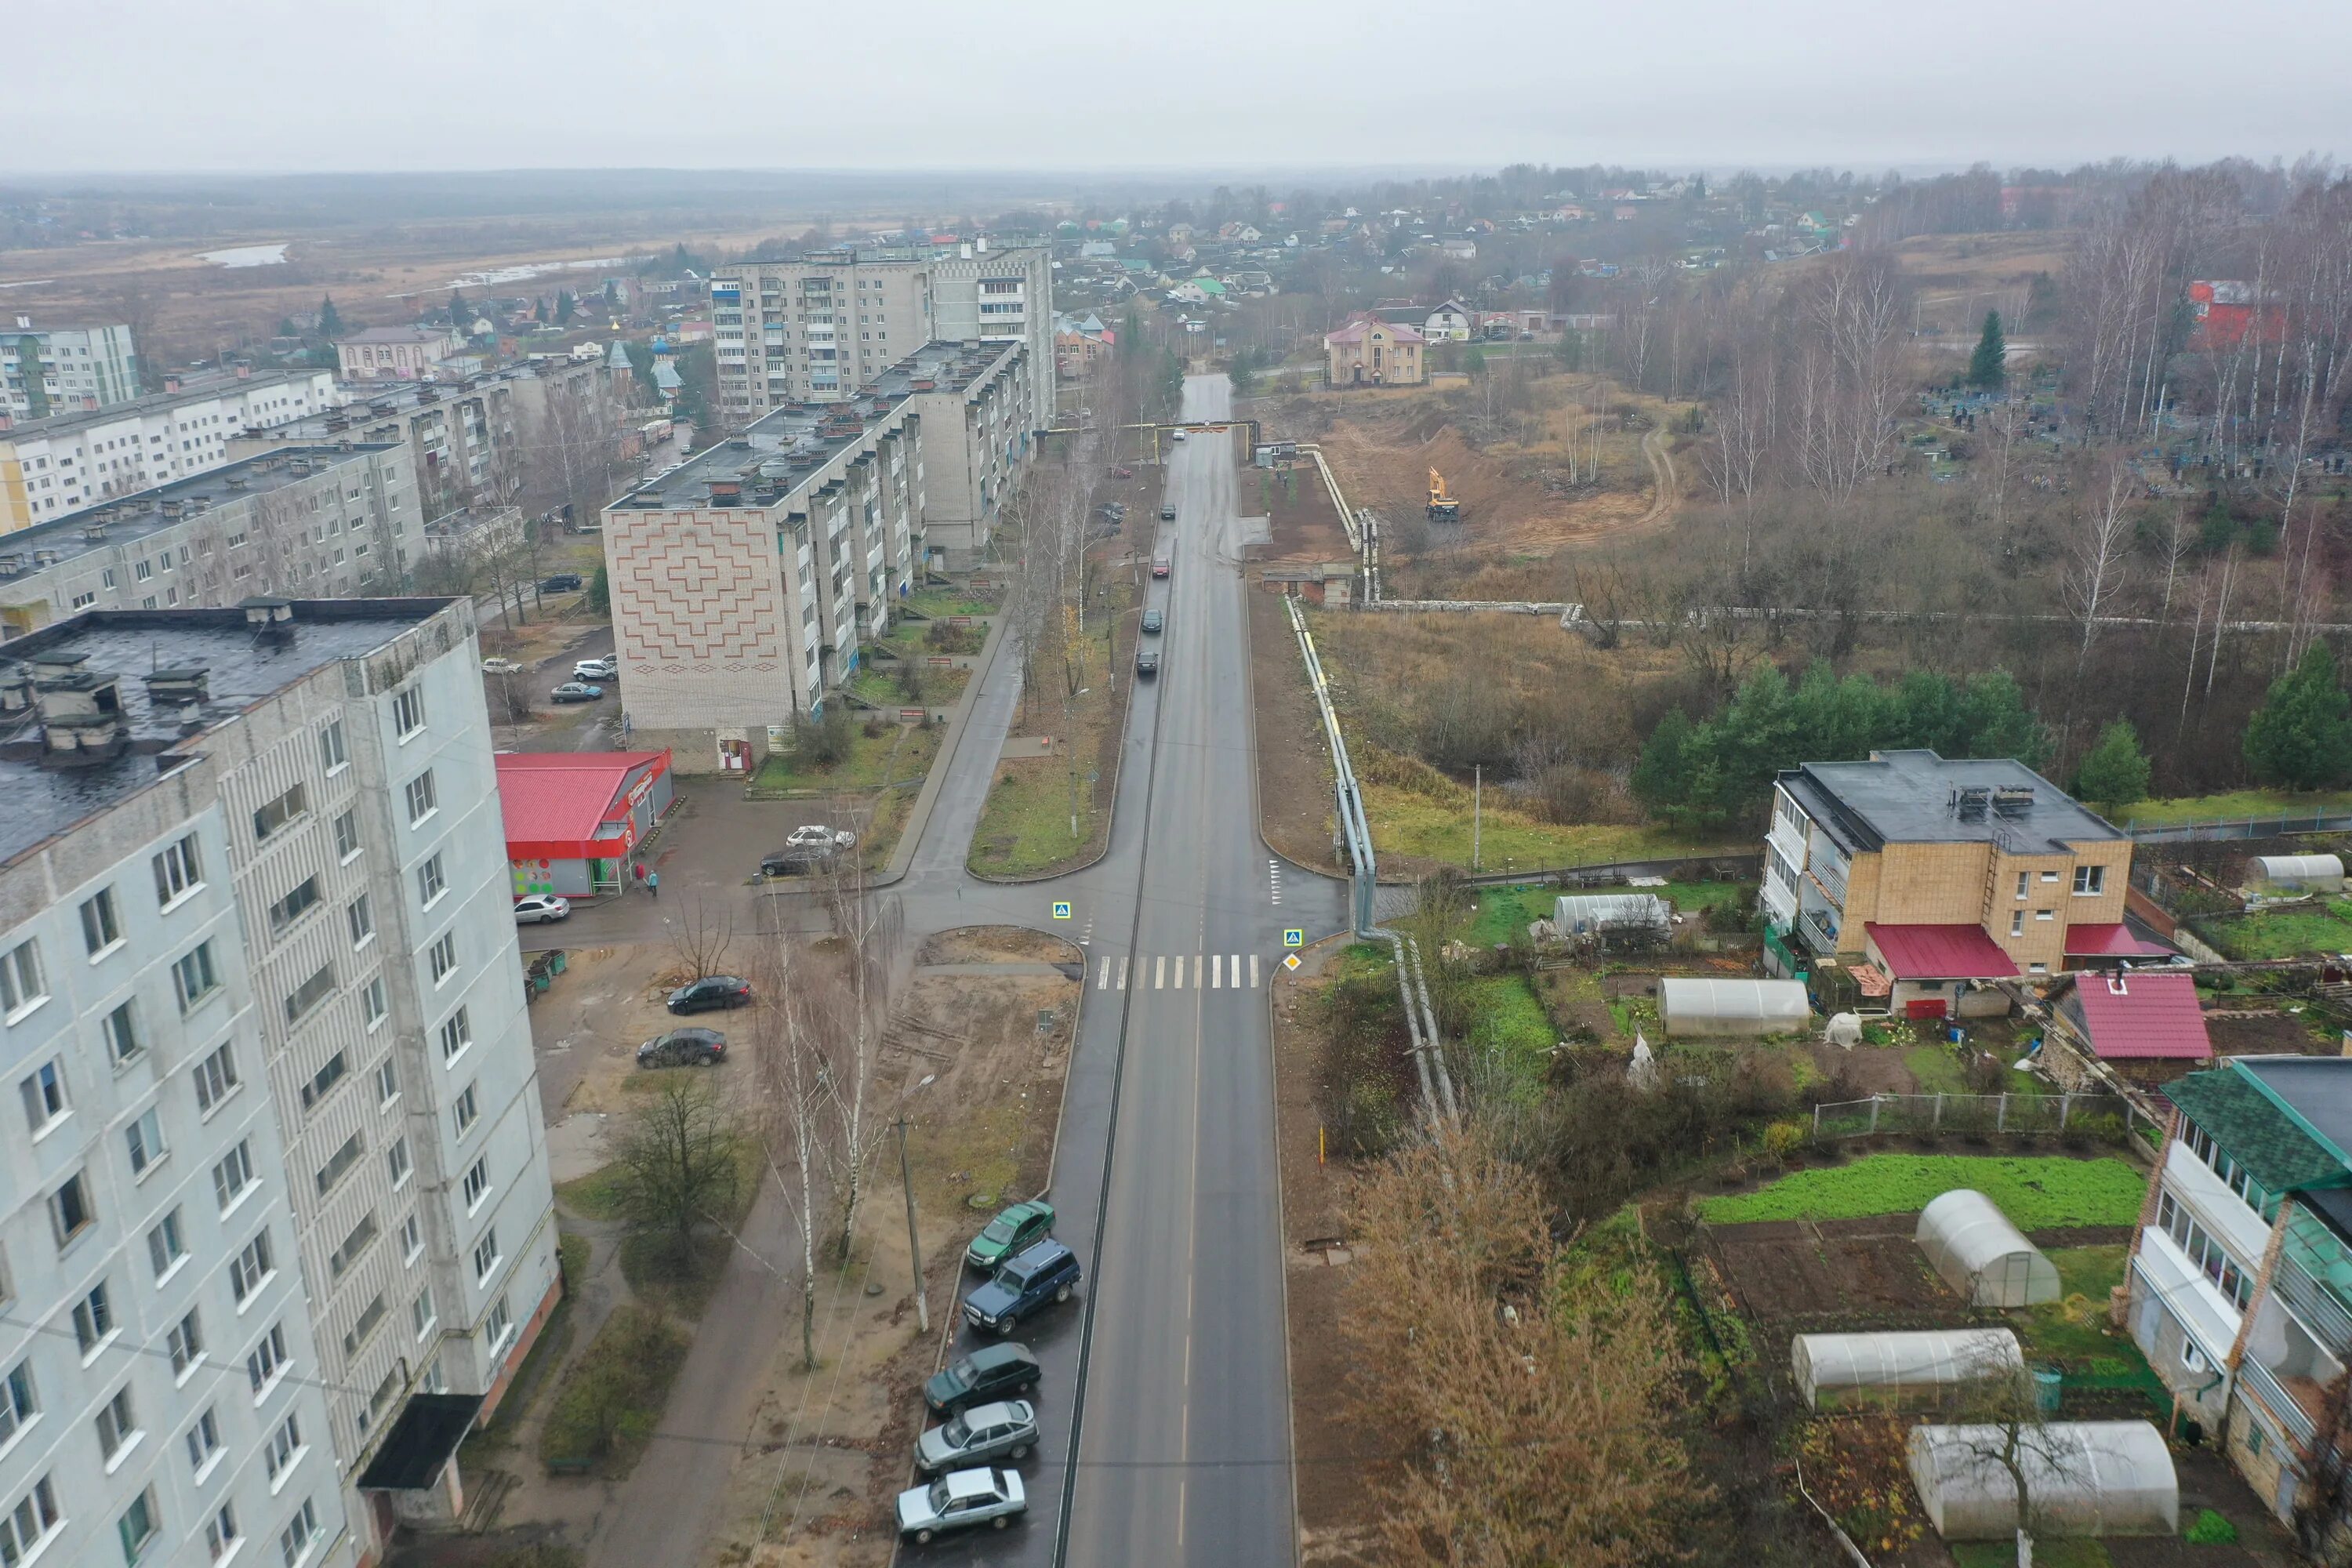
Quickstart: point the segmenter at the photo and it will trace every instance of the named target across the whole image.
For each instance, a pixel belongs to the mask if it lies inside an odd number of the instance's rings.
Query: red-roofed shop
[[[622,892],[629,857],[665,816],[674,797],[670,752],[507,752],[496,758],[513,896],[547,892],[574,898]]]

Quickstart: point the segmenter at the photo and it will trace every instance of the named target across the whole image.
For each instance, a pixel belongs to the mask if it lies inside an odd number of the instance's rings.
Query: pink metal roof
[[[662,752],[517,752],[499,754],[495,759],[505,832],[509,845],[579,844],[596,839],[599,825],[617,815],[610,810],[634,772],[666,756]]]
[[[2203,1014],[2190,975],[2135,971],[2111,976],[2085,975],[2077,978],[2073,996],[2092,1047],[2102,1058],[2209,1058],[2213,1053]]]
[[[2070,957],[2167,958],[2173,955],[2170,949],[2138,938],[2122,922],[2070,925],[2067,930],[2063,953]]]
[[[1971,925],[1906,925],[1867,922],[1864,931],[1895,979],[1990,979],[2012,977],[2019,973],[2016,964],[1981,928]]]

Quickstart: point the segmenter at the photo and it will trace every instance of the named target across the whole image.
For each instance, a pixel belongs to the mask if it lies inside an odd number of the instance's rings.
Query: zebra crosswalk
[[[1095,989],[1100,992],[1125,991],[1131,985],[1138,991],[1257,989],[1262,984],[1261,955],[1255,953],[1158,954],[1144,956],[1102,956],[1097,959]]]

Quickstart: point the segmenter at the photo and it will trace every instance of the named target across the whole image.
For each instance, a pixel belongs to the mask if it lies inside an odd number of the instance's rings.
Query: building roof
[[[243,378],[214,377],[183,384],[180,391],[150,394],[111,404],[94,410],[78,410],[35,420],[18,420],[0,434],[0,440],[22,440],[67,436],[82,429],[199,403],[206,403],[299,382],[308,382],[325,372],[316,368],[265,372]]]
[[[454,333],[448,329],[411,325],[368,328],[336,340],[338,346],[352,344],[395,344],[446,342]]]
[[[2305,1131],[2323,1145],[2345,1171],[2346,1181],[2352,1181],[2352,1058],[2268,1056],[2229,1058],[2233,1065]]]
[[[2095,957],[2165,959],[2174,956],[2174,950],[2137,936],[2126,922],[2071,924],[2066,929],[2063,952],[2066,957]]]
[[[484,1399],[484,1394],[414,1394],[356,1485],[362,1490],[418,1490],[433,1486],[469,1430]]]
[[[2070,983],[2054,1005],[2074,1024],[2101,1059],[2207,1059],[2214,1053],[2192,976],[2183,973],[2141,971],[2108,975],[2084,975]]]
[[[2268,1191],[2281,1193],[2315,1185],[2341,1186],[2352,1176],[2343,1161],[2282,1110],[2246,1069],[2252,1058],[2225,1058],[2215,1069],[2191,1073],[2163,1086],[2163,1093],[2194,1122],[2210,1135]],[[2342,1058],[2258,1058],[2263,1060],[2308,1060],[2352,1070],[2352,1062]]]
[[[618,819],[614,807],[639,771],[667,759],[667,752],[499,752],[495,759],[505,833],[509,844],[571,844],[595,840],[602,824]]]
[[[1395,342],[1419,344],[1425,341],[1421,332],[1409,324],[1378,320],[1368,311],[1352,317],[1347,323],[1325,336],[1327,345],[1363,342],[1367,330],[1375,325],[1384,328]]]
[[[1888,843],[1992,842],[2021,854],[2057,853],[2072,844],[2120,840],[2121,832],[2014,759],[1945,759],[1930,749],[1882,752],[1866,762],[1810,763],[1778,774],[1776,783],[1850,852],[1876,851]]]
[[[1972,925],[1910,925],[1865,922],[1865,934],[1884,960],[1890,974],[1895,980],[2013,978],[2019,972],[2013,960],[1979,927]]]

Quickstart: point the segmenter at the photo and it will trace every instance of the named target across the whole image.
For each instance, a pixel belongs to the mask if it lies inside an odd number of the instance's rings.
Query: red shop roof
[[[510,854],[548,855],[552,847],[581,847],[595,841],[602,823],[620,820],[624,811],[616,803],[640,773],[657,775],[668,768],[669,752],[520,752],[498,754],[496,761],[505,832]]]
[[[2101,1058],[2208,1058],[2214,1053],[2191,975],[2134,971],[2114,975],[2082,975],[2058,1005],[2081,1029]]]
[[[2173,956],[2171,949],[2137,937],[2123,922],[2069,925],[2065,935],[2064,952],[2067,957],[2167,958]]]
[[[2016,964],[1981,928],[1971,925],[1909,925],[1867,922],[1864,930],[1895,979],[1992,979],[2012,977],[2019,973]]]

